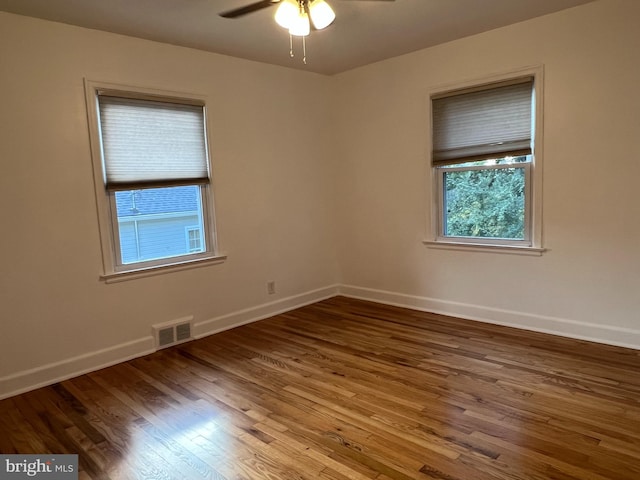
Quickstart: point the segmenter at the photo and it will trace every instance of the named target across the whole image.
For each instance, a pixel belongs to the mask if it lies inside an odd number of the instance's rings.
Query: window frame
[[[427,97],[427,124],[429,133],[427,137],[428,183],[431,187],[431,193],[428,197],[427,230],[424,244],[431,248],[486,252],[513,253],[529,255],[540,255],[546,250],[543,246],[542,229],[542,185],[543,105],[544,71],[543,66],[533,66],[485,77],[430,88]],[[531,161],[520,164],[500,164],[493,166],[480,166],[462,167],[433,165],[433,130],[432,103],[433,99],[469,89],[483,89],[505,82],[516,81],[526,77],[533,77],[533,94],[532,117],[533,128]],[[515,167],[525,169],[525,240],[475,237],[444,236],[444,222],[445,218],[443,181],[445,172],[462,169],[497,168]],[[496,154],[496,158],[504,158],[504,155]]]
[[[118,188],[107,188],[104,164],[103,148],[99,120],[98,94],[105,92],[116,97],[176,103],[202,105],[204,118],[206,159],[209,171],[212,170],[209,141],[210,137],[207,117],[206,96],[93,81],[85,79],[85,92],[91,152],[103,267],[101,278],[108,282],[130,279],[223,262],[227,257],[219,253],[216,233],[212,177],[211,173],[207,182],[192,185],[199,187],[205,251],[145,261],[124,264],[121,258],[119,230],[115,198],[116,191],[137,189],[128,187]],[[190,185],[192,183],[176,181],[155,188]]]
[[[435,167],[437,176],[438,202],[438,232],[437,241],[443,242],[484,243],[488,245],[521,246],[532,247],[531,236],[531,161],[525,162],[506,164],[468,166],[460,166],[454,165],[446,167]],[[519,168],[525,171],[524,177],[525,189],[524,198],[525,202],[524,217],[524,237],[522,240],[518,239],[494,237],[467,237],[461,236],[445,235],[445,200],[444,177],[447,172],[454,172],[509,169],[510,168]]]

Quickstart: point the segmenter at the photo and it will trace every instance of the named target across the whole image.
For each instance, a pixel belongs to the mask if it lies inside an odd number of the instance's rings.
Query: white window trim
[[[217,245],[214,203],[211,180],[201,189],[202,201],[206,206],[202,212],[206,216],[204,224],[208,227],[203,229],[205,245],[211,246],[207,252],[163,259],[140,263],[122,265],[119,261],[119,241],[115,236],[118,231],[113,222],[117,222],[114,203],[105,186],[101,139],[98,122],[98,91],[111,90],[143,98],[180,99],[206,103],[206,96],[95,81],[84,79],[85,93],[96,201],[102,255],[103,271],[100,277],[108,283],[126,280],[225,262],[227,256],[219,253]],[[205,107],[206,149],[210,151],[209,141],[210,137]],[[211,161],[208,155],[209,168],[211,169]]]
[[[547,250],[543,245],[542,219],[543,163],[543,110],[544,88],[544,67],[540,65],[505,72],[493,75],[429,88],[427,95],[427,111],[426,120],[428,132],[426,146],[427,168],[427,182],[431,191],[427,201],[427,222],[426,235],[423,244],[430,248],[467,251],[505,253],[531,255],[540,255]],[[439,183],[441,176],[432,165],[432,147],[431,143],[432,121],[432,97],[450,92],[521,78],[527,76],[534,77],[534,104],[532,113],[534,117],[534,135],[532,140],[533,150],[526,208],[531,210],[524,213],[529,215],[529,242],[513,241],[504,241],[493,239],[450,237],[444,237],[439,234],[442,230],[441,204]]]

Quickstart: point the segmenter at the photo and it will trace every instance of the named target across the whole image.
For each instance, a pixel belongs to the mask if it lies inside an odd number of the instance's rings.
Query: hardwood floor
[[[79,453],[81,479],[326,479],[549,480],[636,480],[640,478],[640,352],[489,325],[339,297],[17,396],[0,402],[0,453]]]

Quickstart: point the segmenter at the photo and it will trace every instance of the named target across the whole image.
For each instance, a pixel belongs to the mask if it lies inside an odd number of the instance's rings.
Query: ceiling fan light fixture
[[[309,14],[315,28],[319,30],[323,29],[330,25],[334,20],[336,16],[335,13],[329,4],[324,0],[314,0],[309,5]]]
[[[298,3],[294,0],[282,0],[276,11],[274,18],[277,24],[286,29],[290,29],[299,14],[299,7]]]
[[[289,33],[294,36],[300,36],[304,37],[310,35],[310,23],[309,18],[306,12],[299,12],[296,16],[292,22],[289,27]]]

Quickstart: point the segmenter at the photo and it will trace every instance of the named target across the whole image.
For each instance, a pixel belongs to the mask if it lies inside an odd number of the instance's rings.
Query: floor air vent
[[[174,321],[153,325],[154,335],[157,349],[159,349],[178,344],[192,339],[191,331],[193,317],[186,317]]]

